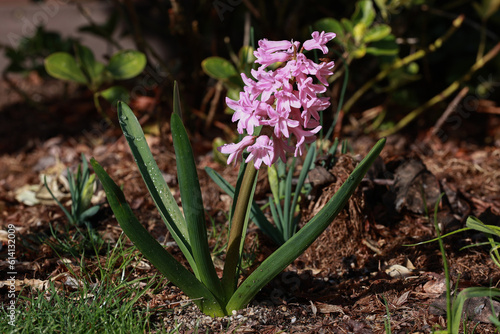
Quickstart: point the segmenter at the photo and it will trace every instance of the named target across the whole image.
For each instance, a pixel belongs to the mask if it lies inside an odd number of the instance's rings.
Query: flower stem
[[[253,164],[246,165],[246,167],[232,218],[229,236],[226,258],[222,280],[222,285],[229,299],[235,290],[237,281],[236,273],[240,258],[240,246],[242,242],[243,229],[245,225],[245,221],[250,207],[249,205],[255,182],[258,174],[258,170],[254,168]]]

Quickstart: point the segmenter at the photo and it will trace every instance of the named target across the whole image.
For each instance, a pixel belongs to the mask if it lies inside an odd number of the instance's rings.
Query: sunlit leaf
[[[102,74],[105,68],[105,65],[95,60],[94,54],[88,47],[81,45],[77,45],[76,49],[77,57],[83,69],[89,76],[92,83],[99,84],[101,80]]]
[[[387,25],[383,24],[379,24],[381,25],[376,25],[372,27],[366,31],[363,37],[363,42],[368,43],[381,40],[387,36],[391,33],[391,27]]]
[[[231,62],[223,58],[219,57],[210,57],[203,60],[201,65],[204,72],[212,78],[220,80],[224,79],[228,79],[233,76],[237,76],[238,75],[237,71]]]
[[[354,24],[355,25],[359,23],[363,23],[364,25],[368,27],[372,24],[374,19],[376,15],[373,5],[372,0],[360,0],[356,2],[355,11],[351,19]]]
[[[55,78],[63,80],[71,81],[76,82],[82,84],[87,84],[88,81],[81,69],[79,67],[74,57],[68,53],[64,52],[57,52],[52,54],[45,59],[45,68],[48,74]]]
[[[133,50],[124,50],[118,52],[112,56],[107,67],[107,69],[115,79],[123,80],[132,78],[140,74],[144,69],[146,65],[147,60],[145,55],[141,52]]]
[[[171,130],[177,165],[177,173],[182,204],[192,252],[198,271],[200,280],[209,288],[211,292],[218,296],[223,296],[223,290],[211,259],[207,238],[206,223],[201,191],[193,151],[187,133],[177,112],[171,114]]]
[[[121,86],[112,86],[100,92],[99,91],[99,95],[106,99],[108,101],[114,106],[116,106],[117,101],[123,101],[127,103],[128,103],[129,99],[130,99],[129,92],[125,87]]]

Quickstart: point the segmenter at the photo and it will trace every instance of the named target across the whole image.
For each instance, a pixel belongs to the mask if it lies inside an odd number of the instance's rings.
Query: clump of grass
[[[22,291],[17,301],[16,307],[17,315],[14,327],[5,322],[0,322],[0,333],[148,333],[153,331],[157,333],[165,333],[151,318],[157,311],[138,301],[144,297],[147,292],[154,291],[156,282],[155,277],[140,277],[134,267],[134,262],[140,261],[135,247],[125,247],[121,237],[115,246],[110,249],[105,261],[93,261],[92,265],[86,266],[82,258],[76,270],[71,269],[68,265],[68,272],[80,283],[77,291],[66,293],[57,288],[53,281],[49,281],[48,288],[44,291],[38,290]],[[7,319],[6,309],[2,307],[0,313],[1,319]]]

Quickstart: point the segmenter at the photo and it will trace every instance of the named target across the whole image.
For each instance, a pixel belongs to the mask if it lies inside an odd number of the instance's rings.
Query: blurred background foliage
[[[235,98],[242,85],[238,73],[251,71],[253,59],[252,52],[256,42],[264,37],[270,40],[292,39],[304,42],[313,30],[326,30],[335,32],[338,36],[331,45],[328,57],[337,63],[328,95],[332,97],[332,109],[325,111],[325,123],[332,120],[341,96],[344,77],[348,75],[343,108],[343,124],[350,123],[346,131],[389,134],[402,128],[411,122],[421,128],[434,124],[461,87],[467,86],[476,99],[498,100],[500,59],[497,55],[500,29],[500,0],[460,0],[448,1],[416,0],[361,0],[355,1],[291,0],[203,0],[197,1],[139,0],[111,0],[109,18],[105,24],[97,24],[89,17],[89,24],[79,30],[105,39],[109,44],[110,56],[121,48],[120,42],[126,35],[132,38],[137,49],[146,55],[148,64],[142,76],[129,84],[132,89],[140,81],[145,88],[138,94],[132,94],[132,105],[136,111],[149,113],[159,119],[167,119],[162,115],[172,104],[169,95],[175,79],[180,83],[185,113],[191,128],[201,134],[231,135],[230,118],[224,100],[226,95]],[[48,50],[69,52],[68,43],[72,43],[39,29],[35,36],[24,39],[17,49],[11,48],[5,51],[11,62],[8,71],[43,70],[39,61],[30,61],[22,58],[37,59],[37,51],[46,57]]]

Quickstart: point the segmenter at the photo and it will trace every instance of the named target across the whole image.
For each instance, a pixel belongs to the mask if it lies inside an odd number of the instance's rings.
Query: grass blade
[[[472,216],[469,216],[466,222],[466,226],[472,229],[482,232],[486,234],[491,234],[495,235],[500,236],[500,227],[493,225],[487,225],[482,222],[477,218]]]

